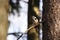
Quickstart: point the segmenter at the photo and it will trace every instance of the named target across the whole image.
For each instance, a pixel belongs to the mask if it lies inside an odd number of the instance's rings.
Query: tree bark
[[[28,28],[31,27],[30,24],[31,26],[33,22],[32,19],[33,21],[32,16],[34,16],[39,17],[40,13],[39,12],[39,0],[29,0],[28,13]],[[32,28],[29,32],[28,30],[28,40],[39,40],[39,28],[40,26],[38,24],[36,28]],[[37,10],[35,10],[36,7]],[[39,21],[39,18],[38,19]]]
[[[8,8],[9,10],[8,4],[8,0],[0,0],[0,40],[6,40],[7,33],[8,25],[8,19],[7,21],[8,15]]]
[[[43,24],[43,40],[60,40],[60,0],[43,0],[43,20],[42,18]]]

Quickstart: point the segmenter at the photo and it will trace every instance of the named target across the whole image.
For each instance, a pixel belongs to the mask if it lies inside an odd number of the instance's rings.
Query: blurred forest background
[[[60,12],[60,0],[0,0],[0,40],[60,40],[60,14],[59,16]],[[42,6],[43,4],[43,8],[42,10]],[[42,32],[43,29],[43,34]]]
[[[42,15],[41,16],[42,10],[42,4],[39,3],[42,3],[42,0],[35,0],[37,1],[33,0],[0,0],[0,40],[40,40],[40,39],[42,40],[42,38],[41,38],[43,36],[39,34],[41,33],[42,34],[42,31],[40,31],[41,27],[40,28],[40,23]],[[21,37],[21,38],[18,37],[22,36]],[[40,6],[41,6],[41,7],[40,8]],[[40,9],[41,9],[41,10],[40,11]],[[41,37],[40,37],[40,36],[41,36]]]

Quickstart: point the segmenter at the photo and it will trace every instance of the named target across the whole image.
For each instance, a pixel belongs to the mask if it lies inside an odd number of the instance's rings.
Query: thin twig
[[[29,28],[24,32],[26,33],[33,28],[35,28],[39,23],[35,24],[36,25],[33,24],[29,26],[31,28]]]

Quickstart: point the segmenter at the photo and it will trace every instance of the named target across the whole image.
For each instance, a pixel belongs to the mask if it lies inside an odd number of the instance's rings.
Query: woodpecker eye
[[[32,18],[34,21],[38,19],[34,16],[32,16]]]
[[[35,16],[35,21],[37,19]]]

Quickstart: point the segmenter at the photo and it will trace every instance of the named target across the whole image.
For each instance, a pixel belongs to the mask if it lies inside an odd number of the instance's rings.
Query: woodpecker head
[[[38,23],[38,18],[37,18],[34,16],[32,16],[33,22],[34,23],[36,23],[34,24]]]

